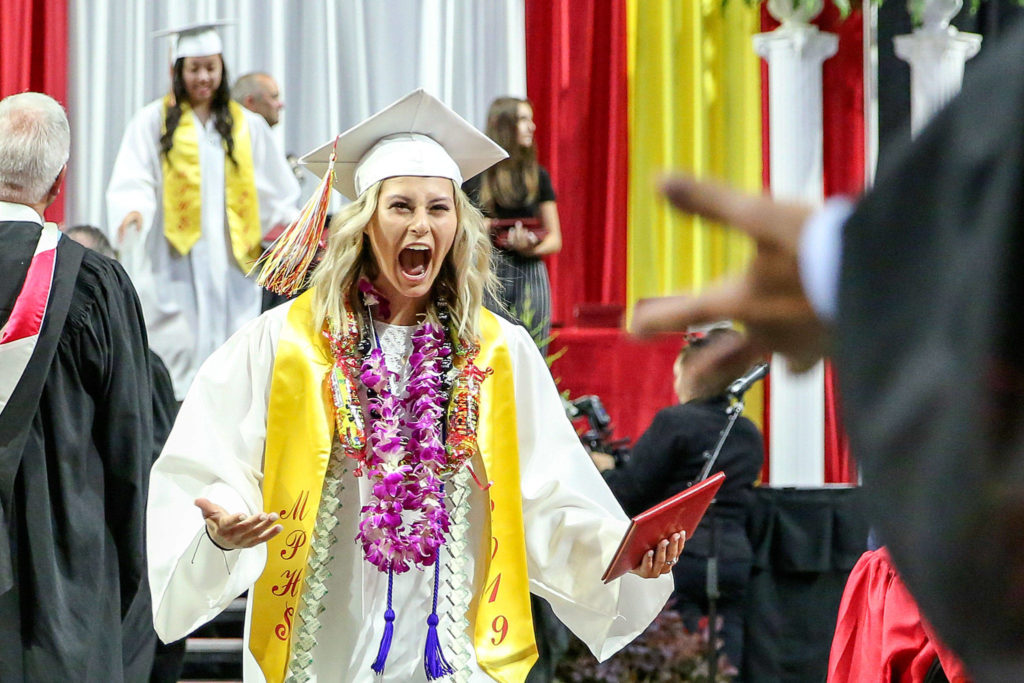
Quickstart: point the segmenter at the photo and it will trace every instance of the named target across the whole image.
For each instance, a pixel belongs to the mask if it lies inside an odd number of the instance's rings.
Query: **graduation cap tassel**
[[[337,140],[336,136],[335,147],[330,157],[327,171],[317,189],[306,203],[297,219],[288,226],[253,266],[252,272],[260,268],[256,283],[277,294],[292,296],[299,292],[306,283],[307,275],[320,247],[324,245],[324,236],[327,211],[330,199],[330,193],[334,180],[334,170]]]
[[[424,665],[427,679],[431,681],[436,680],[454,673],[454,669],[444,656],[439,640],[437,629],[439,618],[437,614],[437,608],[439,577],[440,552],[435,562],[432,611],[427,619],[428,629],[425,648]]]
[[[371,667],[375,674],[382,675],[384,671],[386,662],[390,649],[393,637],[394,629],[395,613],[392,607],[392,596],[393,570],[389,569],[388,578],[388,583],[387,606],[385,613],[385,628],[381,640],[377,656]]]

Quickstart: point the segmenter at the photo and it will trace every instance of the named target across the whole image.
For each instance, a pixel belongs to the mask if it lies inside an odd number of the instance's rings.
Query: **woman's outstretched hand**
[[[276,523],[280,517],[275,513],[260,513],[252,515],[241,513],[231,514],[221,507],[204,498],[197,498],[194,503],[202,512],[209,536],[218,547],[229,550],[254,547],[271,539],[283,530],[283,526]]]
[[[645,553],[640,564],[630,572],[644,578],[654,578],[670,572],[676,563],[685,543],[685,532],[680,532],[660,541],[657,547]]]

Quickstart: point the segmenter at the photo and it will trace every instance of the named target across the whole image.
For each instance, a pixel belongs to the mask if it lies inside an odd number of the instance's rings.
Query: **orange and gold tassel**
[[[275,293],[290,297],[300,292],[306,285],[309,270],[322,244],[331,189],[333,185],[337,138],[330,157],[327,171],[317,189],[306,203],[297,219],[290,224],[256,262],[250,273],[260,268],[256,282],[261,286]]]

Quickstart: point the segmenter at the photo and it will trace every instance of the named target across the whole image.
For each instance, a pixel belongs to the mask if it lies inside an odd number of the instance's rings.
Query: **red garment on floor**
[[[971,683],[966,671],[958,658],[934,637],[931,629],[923,620],[916,603],[895,569],[885,548],[863,554],[851,572],[841,602],[829,660],[828,683],[868,682],[915,683],[922,682],[937,655],[950,683]]]

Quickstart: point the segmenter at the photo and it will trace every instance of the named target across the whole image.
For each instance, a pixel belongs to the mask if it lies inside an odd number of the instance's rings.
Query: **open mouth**
[[[421,280],[426,276],[430,262],[431,252],[430,248],[425,245],[411,245],[401,250],[398,259],[402,275],[411,280]]]

